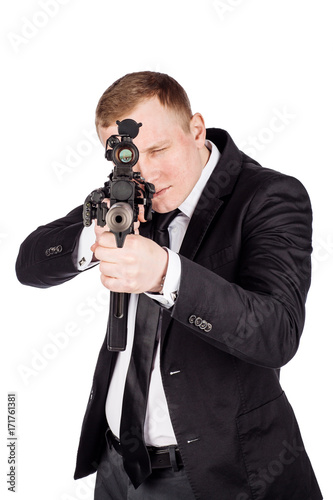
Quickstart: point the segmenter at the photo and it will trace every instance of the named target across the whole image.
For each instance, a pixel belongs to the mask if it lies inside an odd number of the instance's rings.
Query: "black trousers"
[[[124,470],[121,456],[112,448],[107,445],[97,472],[94,500],[194,500],[194,496],[188,481],[185,471],[183,467],[178,471],[174,471],[172,468],[154,469],[150,477],[135,490],[133,486]]]

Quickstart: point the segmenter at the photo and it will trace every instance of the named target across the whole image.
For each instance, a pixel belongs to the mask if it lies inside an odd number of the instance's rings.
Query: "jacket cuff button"
[[[197,317],[194,323],[196,325],[194,326],[200,327],[202,323],[203,320],[201,319],[203,318]]]

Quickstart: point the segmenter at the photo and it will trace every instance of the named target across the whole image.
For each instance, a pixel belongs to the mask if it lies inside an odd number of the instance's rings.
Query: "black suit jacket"
[[[206,186],[192,217],[180,251],[182,271],[178,297],[172,310],[163,310],[161,345],[161,373],[173,426],[189,480],[196,498],[206,500],[260,500],[318,500],[322,497],[302,440],[293,411],[279,383],[279,369],[291,359],[297,351],[304,322],[306,296],[310,283],[311,228],[312,218],[310,202],[304,187],[296,179],[262,167],[239,150],[225,131],[209,129],[206,136],[215,143],[221,152],[221,158]],[[82,228],[80,206],[66,217],[38,229],[22,244],[17,262],[17,275],[21,282],[33,286],[46,287],[59,284],[77,275],[72,256]],[[117,354],[108,352],[104,343],[100,351],[80,440],[75,478],[79,478],[96,471],[104,445],[104,435],[106,428],[105,401]],[[144,236],[149,230],[148,222],[140,227]]]

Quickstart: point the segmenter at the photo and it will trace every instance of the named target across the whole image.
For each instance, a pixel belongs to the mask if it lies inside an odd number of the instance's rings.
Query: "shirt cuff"
[[[162,293],[146,293],[146,295],[158,302],[162,305],[167,308],[171,308],[175,303],[180,284],[181,270],[181,263],[180,258],[178,254],[165,247],[163,247],[167,250],[169,258],[168,261],[168,265],[163,287]]]
[[[90,248],[95,242],[95,238],[94,223],[88,227],[84,227],[81,233],[78,243],[77,249],[76,262],[75,261],[76,266],[79,271],[83,271],[97,263],[92,262],[93,253]]]

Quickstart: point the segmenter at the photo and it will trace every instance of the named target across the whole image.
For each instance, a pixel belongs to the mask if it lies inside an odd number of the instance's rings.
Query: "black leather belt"
[[[172,468],[176,471],[183,467],[183,464],[180,452],[177,446],[171,445],[172,446],[160,447],[146,446],[150,457],[152,469],[168,468]],[[110,448],[112,447],[116,450],[118,454],[122,455],[121,450],[121,445],[119,439],[114,436],[109,428],[106,433],[106,439],[108,444]]]

